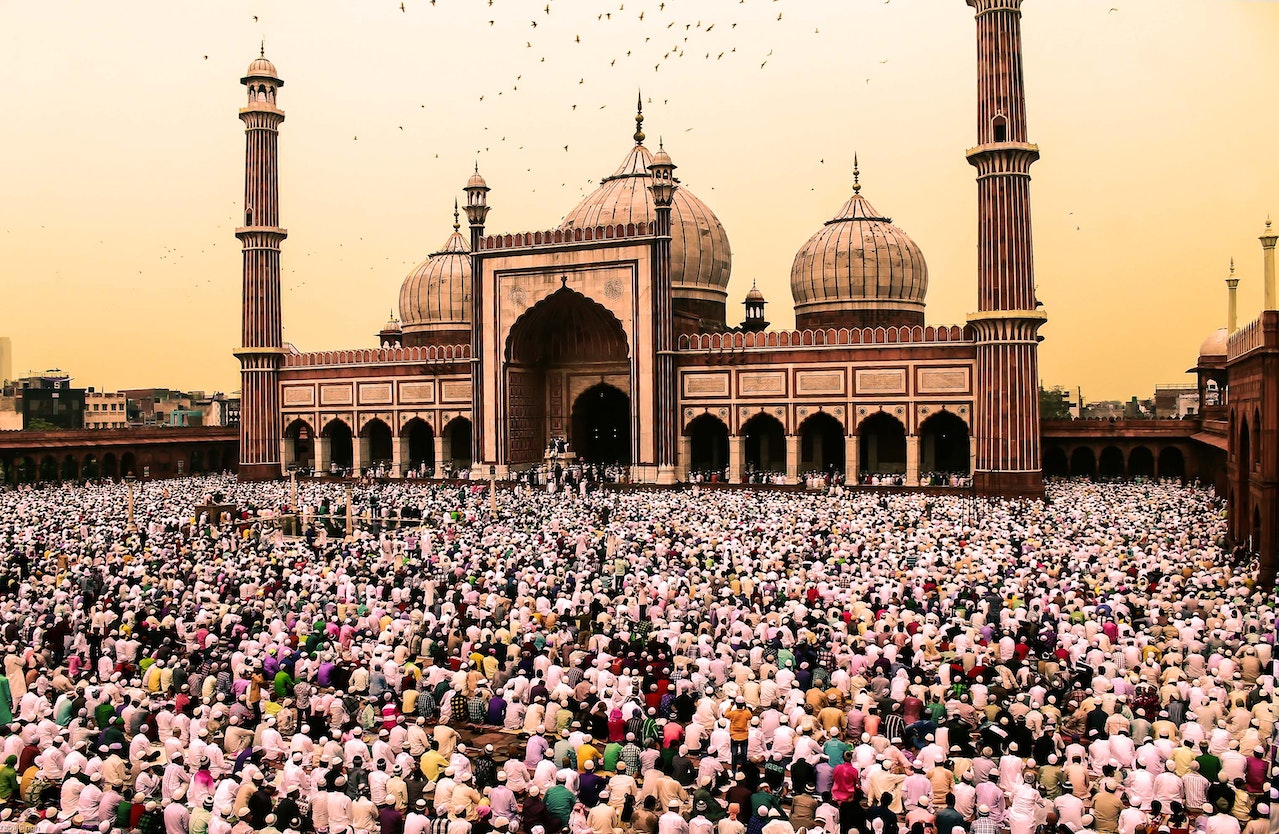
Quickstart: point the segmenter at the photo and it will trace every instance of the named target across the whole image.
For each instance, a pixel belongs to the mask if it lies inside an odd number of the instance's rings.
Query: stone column
[[[798,483],[800,443],[800,439],[799,435],[793,434],[785,436],[786,452],[786,477],[788,483]]]
[[[690,436],[686,435],[681,435],[679,444],[678,477],[682,480],[687,480],[691,469],[692,449],[692,440]]]
[[[913,434],[906,437],[906,454],[907,458],[906,465],[907,469],[906,474],[906,485],[911,486],[917,486],[919,483],[919,440],[918,436]]]
[[[398,435],[393,438],[392,449],[392,469],[391,476],[396,478],[403,477],[405,470],[406,461],[408,454],[408,439],[406,436]]]
[[[358,435],[353,439],[352,448],[353,457],[352,462],[353,472],[358,475],[369,460],[370,454],[369,439]]]
[[[429,474],[435,477],[439,477],[442,474],[444,465],[446,462],[446,439],[442,433],[434,435],[434,466],[432,470]]]
[[[315,439],[315,472],[322,474],[328,472],[331,462],[331,441],[329,437],[321,435],[317,435]]]
[[[728,479],[730,483],[740,483],[743,469],[745,435],[734,435],[729,436],[729,468]]]
[[[852,484],[857,482],[859,474],[859,439],[855,434],[846,436],[845,441],[845,471],[846,483]]]

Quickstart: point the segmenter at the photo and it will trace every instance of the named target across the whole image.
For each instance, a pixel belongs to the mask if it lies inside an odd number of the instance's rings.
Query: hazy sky
[[[975,25],[963,0],[665,0],[549,0],[460,0],[307,0],[202,2],[0,3],[0,86],[5,90],[0,247],[4,289],[0,334],[13,337],[16,370],[59,366],[85,385],[238,389],[240,255],[232,230],[242,208],[242,73],[263,39],[284,80],[281,148],[285,339],[304,349],[371,346],[412,266],[441,245],[450,231],[452,204],[476,159],[491,186],[491,232],[552,228],[630,147],[636,89],[642,88],[651,147],[661,135],[683,181],[724,222],[734,251],[729,321],[741,319],[740,299],[756,278],[775,327],[793,325],[788,273],[795,252],[850,195],[853,152],[859,151],[865,195],[918,241],[930,266],[927,320],[959,324],[975,306],[975,184],[963,153],[975,140]],[[1039,292],[1050,318],[1040,356],[1044,383],[1082,386],[1088,400],[1148,393],[1156,382],[1182,381],[1204,335],[1225,322],[1224,280],[1231,255],[1239,265],[1242,322],[1261,306],[1259,235],[1268,212],[1279,218],[1278,113],[1279,3],[1170,0],[1026,0],[1024,22],[1030,137],[1042,147],[1032,188]]]

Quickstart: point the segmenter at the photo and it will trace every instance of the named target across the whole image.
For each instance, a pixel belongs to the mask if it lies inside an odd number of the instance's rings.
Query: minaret
[[[1039,157],[1038,146],[1028,143],[1020,32],[1022,0],[966,0],[975,10],[978,38],[978,145],[967,152],[967,159],[978,171],[978,312],[968,317],[976,338],[976,378],[973,431],[976,448],[974,483],[978,493],[1029,496],[1043,496],[1038,389],[1037,330],[1046,320],[1035,294],[1029,187],[1031,166]]]
[[[479,258],[480,245],[489,208],[487,204],[487,194],[490,190],[479,171],[477,162],[464,190],[467,196],[465,209],[470,229],[470,250],[472,254],[472,305],[471,364],[472,386],[472,466],[475,473],[481,477],[488,475],[479,468],[484,461],[486,422],[486,413],[484,405],[484,280]]]
[[[678,443],[677,420],[678,406],[674,364],[674,332],[673,291],[671,273],[671,223],[672,203],[677,186],[673,174],[676,166],[659,142],[659,150],[648,165],[651,178],[650,189],[654,197],[655,209],[653,262],[652,267],[654,309],[655,390],[653,418],[657,440],[657,480],[659,484],[675,483],[678,461]],[[642,109],[637,114],[636,143],[642,143]]]
[[[235,233],[242,243],[242,347],[235,353],[241,363],[241,412],[239,477],[243,480],[278,478],[282,475],[281,462],[282,433],[278,377],[283,352],[282,343],[280,266],[280,246],[287,233],[279,224],[278,187],[278,128],[286,116],[277,106],[277,90],[284,85],[272,63],[262,54],[251,63],[241,83],[248,89],[248,104],[238,112],[246,131],[245,188],[244,223]]]
[[[1227,331],[1227,337],[1237,331],[1237,290],[1240,279],[1235,276],[1235,266],[1233,256],[1230,261],[1230,270],[1229,275],[1225,282],[1228,290]]]
[[[1279,236],[1272,228],[1271,220],[1267,218],[1263,235],[1259,238],[1263,248],[1263,310],[1274,310],[1279,309],[1279,301],[1276,297],[1276,271],[1275,256],[1276,244],[1279,240]]]

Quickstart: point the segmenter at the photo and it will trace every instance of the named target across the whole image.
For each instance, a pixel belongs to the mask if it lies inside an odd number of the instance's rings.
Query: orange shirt
[[[727,711],[726,716],[730,722],[730,738],[735,741],[743,741],[749,738],[750,721],[753,716],[751,710],[744,708],[737,708]]]

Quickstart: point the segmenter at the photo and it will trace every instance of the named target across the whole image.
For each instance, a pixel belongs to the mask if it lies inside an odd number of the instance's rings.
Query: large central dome
[[[671,251],[674,306],[700,318],[713,318],[722,325],[731,267],[731,251],[725,230],[713,211],[682,185],[674,193],[671,216]],[[651,177],[649,169],[653,156],[641,142],[643,134],[637,132],[637,142],[614,173],[602,180],[599,186],[568,214],[562,224],[563,229],[589,228],[603,225],[654,222],[656,215],[654,199],[649,188]]]

